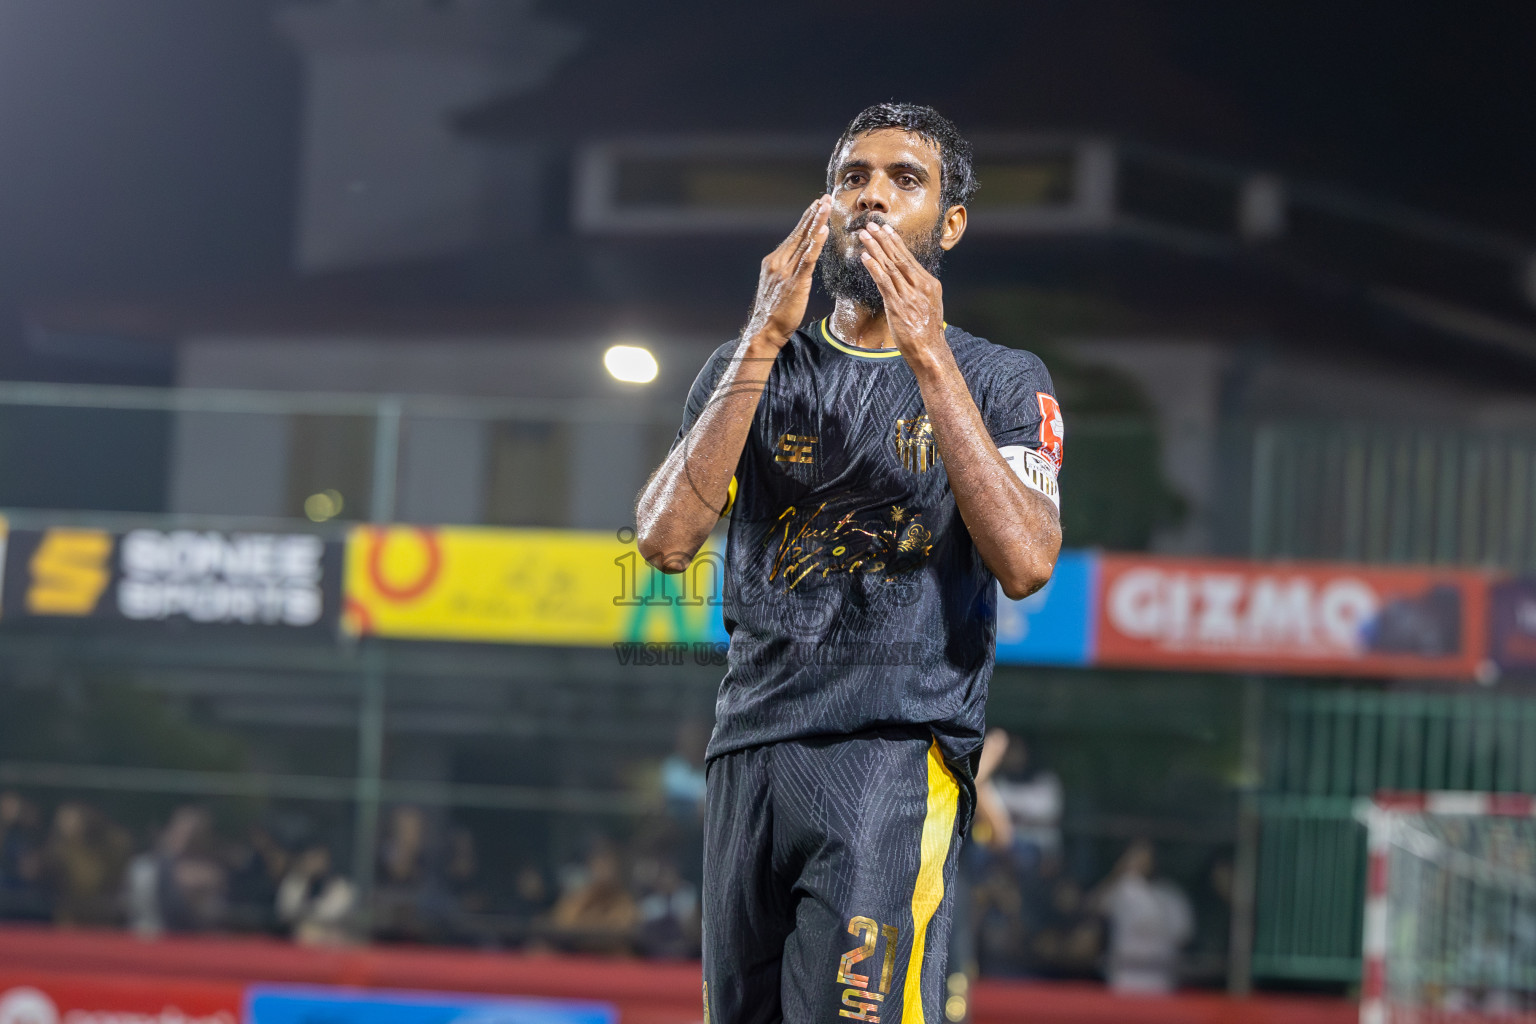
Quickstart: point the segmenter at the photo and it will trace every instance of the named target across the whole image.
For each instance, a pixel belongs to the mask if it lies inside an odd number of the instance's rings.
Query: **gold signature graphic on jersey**
[[[932,532],[920,522],[921,514],[910,514],[904,507],[893,505],[882,514],[855,519],[859,512],[850,512],[836,519],[825,516],[826,502],[808,514],[791,505],[779,516],[780,525],[765,540],[764,547],[777,543],[778,548],[768,581],[785,580],[790,591],[816,571],[823,579],[834,573],[886,574],[887,581],[922,564],[932,551]]]
[[[919,473],[926,472],[939,460],[931,422],[926,413],[913,418],[896,420],[895,443],[899,459],[906,470]]]

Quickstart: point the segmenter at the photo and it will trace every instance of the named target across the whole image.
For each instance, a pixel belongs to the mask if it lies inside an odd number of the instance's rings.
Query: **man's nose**
[[[857,206],[860,212],[877,212],[886,213],[890,210],[889,198],[885,187],[876,179],[872,179],[859,193]]]

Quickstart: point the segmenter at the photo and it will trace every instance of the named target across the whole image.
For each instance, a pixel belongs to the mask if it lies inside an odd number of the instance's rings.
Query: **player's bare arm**
[[[863,261],[883,295],[888,332],[916,377],[957,506],[980,554],[1008,597],[1017,600],[1039,589],[1050,579],[1061,545],[1059,517],[1053,502],[1021,482],[995,446],[944,336],[942,284],[915,260],[901,237],[889,224],[871,223],[857,232],[864,245]]]
[[[680,573],[690,564],[727,506],[730,480],[739,461],[770,370],[780,350],[804,320],[815,267],[828,233],[829,197],[823,196],[810,205],[786,240],[763,260],[753,308],[732,359],[717,383],[712,398],[682,444],[676,446],[642,491],[636,507],[637,547],[648,563],[665,572]]]

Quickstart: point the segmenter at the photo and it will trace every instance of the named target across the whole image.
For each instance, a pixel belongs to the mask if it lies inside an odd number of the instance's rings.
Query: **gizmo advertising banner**
[[[1404,677],[1472,678],[1485,658],[1488,578],[1469,571],[1311,563],[1278,563],[1104,555],[1100,567],[1096,663],[1109,666],[1311,674]]]

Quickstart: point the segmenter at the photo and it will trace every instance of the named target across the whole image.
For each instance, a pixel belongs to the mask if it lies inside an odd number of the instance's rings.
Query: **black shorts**
[[[928,730],[913,727],[777,743],[722,755],[708,764],[703,897],[704,1024],[764,1023],[817,1024],[840,1020],[941,1024],[953,883],[966,795]]]

